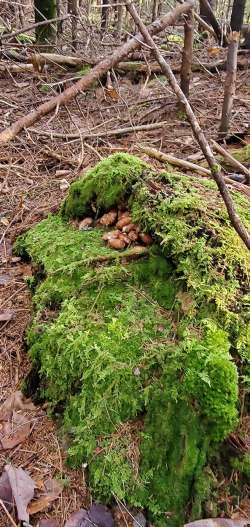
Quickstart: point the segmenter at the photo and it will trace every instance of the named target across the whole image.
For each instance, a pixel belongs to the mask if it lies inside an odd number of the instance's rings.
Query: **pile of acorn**
[[[84,218],[79,224],[79,230],[85,230],[93,227],[94,225],[108,228],[112,227],[113,229],[104,233],[102,238],[110,248],[118,250],[124,249],[132,244],[143,244],[147,246],[153,244],[153,239],[149,234],[142,232],[138,226],[132,222],[132,220],[130,212],[126,210],[118,210],[112,209],[95,222],[94,222],[93,218],[89,217]]]

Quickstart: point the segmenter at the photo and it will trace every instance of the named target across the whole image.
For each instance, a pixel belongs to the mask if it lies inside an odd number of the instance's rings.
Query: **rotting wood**
[[[220,166],[217,162],[214,156],[209,144],[187,99],[178,84],[169,64],[165,61],[153,39],[148,32],[147,28],[143,23],[136,10],[135,6],[131,2],[127,1],[127,9],[131,15],[141,32],[144,38],[146,43],[150,46],[155,57],[161,66],[162,70],[179,101],[183,103],[187,117],[192,129],[193,134],[199,145],[210,167],[212,176],[216,183],[227,210],[232,225],[245,245],[250,251],[250,234],[242,223],[240,218],[238,215],[229,191],[222,175]]]
[[[243,173],[246,177],[246,179],[249,186],[250,183],[250,171],[241,163],[236,159],[227,151],[220,145],[216,142],[217,141],[211,140],[212,144],[215,150],[223,156],[225,160],[229,162],[231,166]]]
[[[141,47],[143,42],[143,36],[139,33],[126,43],[120,47],[109,57],[105,59],[98,64],[86,75],[73,85],[68,88],[62,93],[39,106],[39,107],[15,122],[9,127],[0,133],[0,144],[8,142],[14,138],[22,130],[29,127],[44,116],[63,105],[90,86],[103,75],[113,68],[131,52]],[[166,15],[149,26],[148,30],[153,35],[158,33],[165,29],[168,25],[173,25],[180,15],[188,12],[193,6],[195,0],[187,0],[182,4],[178,5]]]

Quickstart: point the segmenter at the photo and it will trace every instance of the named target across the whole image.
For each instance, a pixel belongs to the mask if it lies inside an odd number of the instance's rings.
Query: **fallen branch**
[[[211,176],[211,172],[210,170],[190,162],[182,159],[177,158],[169,154],[166,154],[153,148],[145,147],[139,145],[139,149],[150,157],[152,157],[160,161],[160,162],[167,163],[174,165],[186,170],[193,170],[204,176]]]
[[[131,15],[141,32],[144,38],[146,43],[150,46],[155,57],[162,69],[162,71],[168,80],[174,92],[185,109],[186,114],[194,135],[206,159],[211,170],[211,174],[217,185],[228,212],[229,217],[234,228],[248,249],[250,250],[250,236],[237,213],[234,204],[227,187],[221,172],[221,167],[217,163],[209,144],[199,124],[187,99],[178,84],[169,64],[163,58],[157,46],[139,16],[134,5],[128,1],[126,5]]]
[[[215,32],[212,27],[203,20],[200,16],[200,15],[195,12],[194,11],[194,15],[195,19],[199,22],[199,25],[203,26],[203,28],[209,32],[215,39],[217,38]]]
[[[152,130],[163,127],[169,123],[166,121],[159,122],[139,125],[128,127],[119,128],[105,131],[93,134],[85,130],[70,134],[51,131],[52,132],[33,129],[30,129],[30,131],[42,136],[48,136],[52,138],[69,139],[75,139],[79,138],[84,139],[98,139],[103,137],[107,137],[123,135],[139,131],[145,131]]]
[[[216,141],[212,140],[212,144],[215,150],[222,155],[225,160],[229,162],[231,166],[238,170],[246,176],[246,179],[249,186],[250,182],[250,171],[241,163],[222,147]]]
[[[18,30],[12,33],[6,33],[2,34],[0,38],[0,42],[3,40],[10,39],[24,33],[26,33],[40,26],[42,26],[50,24],[56,22],[65,20],[71,17],[72,16],[71,14],[67,14],[67,15],[60,17],[50,19],[41,21],[25,27]]]
[[[48,101],[40,106],[35,110],[18,120],[9,127],[0,133],[0,143],[5,143],[11,140],[23,129],[29,127],[46,115],[62,105],[66,104],[79,93],[85,90],[109,70],[113,68],[131,52],[141,47],[143,40],[143,36],[139,33],[122,46],[117,49],[111,56],[103,60],[97,65],[86,75],[73,85],[57,96],[52,98]],[[188,12],[193,6],[194,0],[187,0],[182,4],[180,4],[163,17],[152,24],[148,28],[151,34],[154,35],[160,32],[168,26],[173,25],[180,15]]]
[[[169,163],[173,165],[178,166],[183,169],[191,170],[196,172],[200,175],[204,177],[211,177],[211,172],[210,170],[185,160],[180,159],[168,154],[166,154],[153,148],[145,147],[139,145],[140,152],[146,153],[150,157],[158,160],[163,163]],[[232,185],[234,189],[244,194],[250,199],[250,189],[245,185],[240,183],[233,180],[229,176],[224,176],[224,181],[228,184]]]

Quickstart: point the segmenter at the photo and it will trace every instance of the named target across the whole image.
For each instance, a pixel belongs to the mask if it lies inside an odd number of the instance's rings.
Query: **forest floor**
[[[87,92],[81,94],[55,115],[46,117],[33,128],[22,133],[11,144],[0,148],[0,310],[9,312],[9,320],[0,322],[0,404],[20,387],[31,367],[25,346],[25,333],[32,316],[32,302],[26,280],[32,273],[31,266],[13,255],[13,244],[17,236],[59,208],[67,193],[69,184],[87,169],[111,153],[124,151],[140,155],[139,145],[149,146],[186,159],[200,152],[187,122],[178,116],[175,99],[162,75],[151,75],[147,82],[145,76],[118,75],[115,87],[118,97],[108,97],[100,84]],[[89,504],[91,499],[86,486],[84,469],[72,470],[66,466],[66,450],[56,424],[46,415],[46,407],[38,408],[33,418],[32,431],[28,438],[12,450],[0,451],[0,471],[8,463],[25,468],[35,480],[59,476],[64,482],[63,494],[46,511],[31,517],[31,524],[35,526],[40,516],[57,518],[62,526],[72,511]],[[17,75],[6,72],[0,75],[0,123],[2,129],[52,96],[58,89],[58,82],[76,75],[61,68],[48,73],[21,73]],[[217,139],[223,95],[224,71],[212,73],[204,69],[193,74],[190,98],[192,106],[208,138]],[[244,134],[244,140],[250,143],[250,70],[244,69],[238,72],[236,93],[231,128],[233,142]],[[85,129],[89,135],[124,127],[153,123],[166,120],[164,127],[147,131],[133,131],[125,135],[97,138],[71,138],[69,134],[77,134],[79,129]],[[221,481],[221,505],[227,517],[250,517],[250,498],[235,506],[231,496],[224,493],[224,485]],[[195,60],[207,63],[215,60],[207,47],[195,53]],[[118,524],[127,524],[129,517],[124,509],[120,511],[117,507]],[[0,527],[9,527],[12,523],[0,509]],[[180,51],[178,45],[172,45],[173,61],[180,61]],[[53,132],[57,132],[60,137],[54,137]],[[153,162],[161,169],[160,164]]]

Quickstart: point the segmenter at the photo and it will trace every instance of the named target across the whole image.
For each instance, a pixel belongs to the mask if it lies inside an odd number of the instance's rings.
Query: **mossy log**
[[[237,426],[240,406],[239,387],[249,379],[250,367],[249,328],[249,253],[231,226],[222,202],[213,182],[171,173],[158,173],[135,156],[119,153],[102,161],[73,184],[59,214],[47,218],[18,239],[16,247],[19,254],[29,256],[38,271],[31,283],[33,289],[34,319],[26,337],[30,355],[40,374],[40,395],[50,402],[51,409],[63,408],[64,430],[73,438],[68,457],[72,464],[88,463],[89,484],[95,498],[109,502],[115,495],[131,506],[146,508],[156,524],[179,526],[189,519],[197,519],[206,514],[207,507],[216,493],[216,476],[213,463],[214,458],[222,473],[225,467],[220,456],[222,443],[225,453],[225,440]],[[117,205],[129,207],[133,221],[154,238],[154,244],[139,261],[114,256],[118,253],[104,245],[101,226],[82,232],[71,225],[71,219],[92,215],[96,218]],[[246,225],[250,224],[250,210],[244,198],[235,194],[236,207]]]

